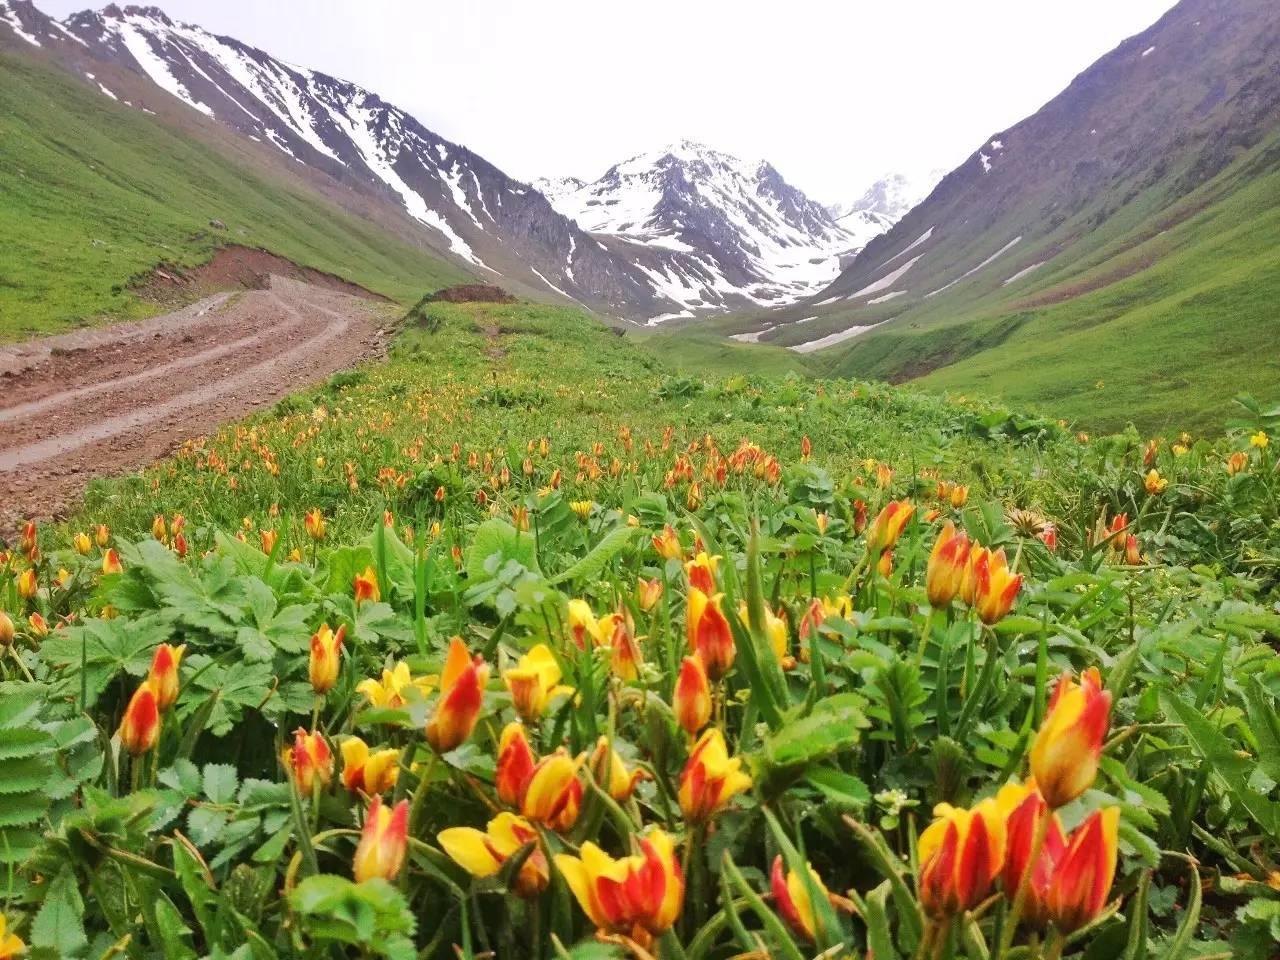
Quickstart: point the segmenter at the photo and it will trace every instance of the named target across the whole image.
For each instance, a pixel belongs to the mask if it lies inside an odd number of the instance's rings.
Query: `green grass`
[[[1010,404],[1076,420],[1095,429],[1115,429],[1131,422],[1146,430],[1219,428],[1235,394],[1245,389],[1268,401],[1280,398],[1280,358],[1274,349],[1280,323],[1280,170],[1232,183],[1194,217],[1119,254],[1094,256],[1069,282],[1086,283],[1131,264],[1136,272],[1092,291],[1048,305],[1022,309],[1006,294],[999,307],[970,307],[946,322],[923,319],[876,333],[846,350],[815,358],[815,364],[830,374],[898,380],[920,376],[922,386],[995,396]],[[1037,290],[1051,289],[1061,280],[1047,276]]]
[[[0,308],[0,341],[58,331],[91,318],[99,320],[139,317],[157,309],[127,291],[127,280],[163,260],[189,266],[206,261],[220,243],[232,242],[262,247],[303,264],[338,274],[402,302],[412,302],[423,290],[464,280],[464,272],[330,202],[298,181],[236,157],[213,141],[183,136],[144,112],[113,102],[85,85],[26,56],[0,52]],[[212,219],[225,221],[228,231],[211,230]]]

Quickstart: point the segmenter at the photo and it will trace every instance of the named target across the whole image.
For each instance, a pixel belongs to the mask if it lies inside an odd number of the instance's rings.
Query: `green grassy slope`
[[[1280,396],[1280,359],[1273,347],[1280,330],[1280,172],[1275,162],[1280,153],[1274,139],[1183,203],[1198,212],[1167,229],[1153,231],[1151,222],[1132,225],[1128,233],[1092,239],[1089,255],[1075,260],[1070,269],[1052,273],[1050,264],[1035,283],[959,306],[951,316],[922,316],[816,358],[815,365],[830,373],[897,380],[920,377],[923,384],[951,390],[993,394],[1018,405],[1078,419],[1096,428],[1115,428],[1131,421],[1147,429],[1220,425],[1234,394],[1245,389],[1269,400]]]
[[[303,264],[333,272],[401,301],[410,301],[426,289],[464,280],[465,273],[332,203],[300,181],[291,182],[266,167],[252,168],[209,143],[179,135],[151,116],[113,101],[31,56],[0,52],[0,293],[0,341],[55,331],[90,317],[118,319],[144,315],[156,309],[123,289],[129,278],[163,260],[191,266],[207,259],[219,243],[232,241],[265,248]],[[228,232],[210,230],[209,221],[216,218],[228,224]]]

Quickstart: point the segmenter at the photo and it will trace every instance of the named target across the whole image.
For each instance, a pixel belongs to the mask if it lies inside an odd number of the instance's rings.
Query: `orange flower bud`
[[[73,547],[77,553],[83,556],[88,555],[91,549],[92,544],[88,536],[82,532],[78,532],[73,538]]]
[[[804,878],[795,872],[786,870],[781,854],[774,858],[771,874],[771,890],[779,913],[796,934],[811,943],[815,940],[815,914],[809,892],[809,885]],[[807,865],[811,882],[821,895],[830,899],[830,895],[824,883],[812,867]]]
[[[555,856],[556,864],[587,917],[601,932],[625,934],[643,946],[670,929],[680,914],[684,902],[685,882],[670,836],[655,827],[637,840],[639,853],[615,860],[589,840],[582,845],[580,858],[563,854]]]
[[[938,609],[946,608],[957,595],[964,581],[971,545],[966,535],[962,532],[957,533],[954,523],[948,521],[939,535],[931,552],[926,575],[926,592],[931,606]]]
[[[429,743],[437,753],[447,753],[462,744],[470,735],[478,718],[482,704],[483,692],[489,676],[489,667],[481,656],[471,657],[460,637],[453,637],[441,678],[441,690],[432,719],[427,723],[426,734]]]
[[[30,559],[38,552],[38,532],[37,527],[34,521],[28,521],[24,526],[23,533],[19,543],[19,550]]]
[[[1004,863],[1006,835],[1004,819],[994,799],[987,799],[971,810],[940,804],[935,808],[935,820],[920,836],[918,846],[920,867],[919,890],[922,904],[930,915],[936,918],[945,918],[973,908],[985,898]]]
[[[682,560],[684,555],[683,548],[676,532],[669,524],[664,527],[662,534],[653,537],[652,541],[655,549],[664,559],[670,559]]]
[[[364,572],[355,576],[353,586],[355,602],[357,606],[366,601],[376,603],[381,599],[380,587],[376,573],[372,566],[367,566]]]
[[[1139,542],[1137,538],[1134,534],[1127,534],[1125,538],[1125,546],[1124,551],[1125,563],[1132,566],[1142,565],[1144,563]]]
[[[401,870],[407,851],[409,802],[405,800],[400,801],[392,811],[382,804],[381,796],[375,794],[368,810],[361,837],[354,856],[353,872],[356,882],[361,883],[377,877],[393,883]]]
[[[318,695],[325,695],[335,684],[339,673],[341,652],[346,631],[346,624],[341,625],[335,634],[327,624],[322,625],[310,640],[309,676],[314,692]]]
[[[500,737],[495,776],[495,784],[500,802],[513,807],[520,807],[529,781],[533,774],[537,759],[529,744],[522,725],[513,721],[505,727]]]
[[[537,644],[526,654],[520,657],[517,666],[509,669],[501,675],[510,693],[516,713],[527,722],[535,722],[542,716],[550,699],[557,694],[571,692],[571,688],[560,685],[561,670],[551,650],[544,644]]]
[[[534,845],[513,883],[513,890],[517,895],[528,898],[537,897],[549,884],[549,865],[535,829],[527,820],[508,812],[503,812],[490,820],[485,831],[467,827],[448,828],[437,835],[440,847],[457,863],[475,877],[489,877],[499,873],[506,861],[529,844]]]
[[[185,558],[188,552],[188,544],[184,534],[178,533],[174,538],[174,550],[179,558]]]
[[[690,651],[699,655],[710,681],[717,681],[726,674],[731,667],[736,656],[736,650],[730,626],[720,607],[721,594],[709,596],[697,587],[690,587],[687,608],[687,633]]]
[[[360,737],[350,736],[341,743],[343,762],[342,781],[347,790],[372,796],[392,789],[398,781],[400,752],[390,747],[373,753]]]
[[[101,571],[103,575],[114,575],[123,572],[123,567],[117,552],[113,547],[105,551],[102,562]]]
[[[868,507],[865,501],[861,499],[855,499],[853,502],[854,518],[854,529],[855,535],[861,535],[866,528],[868,520]]]
[[[35,597],[38,591],[38,583],[35,568],[28,568],[19,575],[17,582],[17,590],[20,597],[29,600]]]
[[[292,748],[285,747],[282,757],[283,763],[293,776],[301,793],[310,794],[316,786],[323,788],[331,781],[333,769],[333,758],[327,742],[323,736],[317,732],[309,733],[303,728],[299,727],[295,732],[294,744]]]
[[[1119,808],[1114,806],[1093,813],[1071,836],[1057,864],[1046,896],[1048,917],[1061,932],[1072,933],[1098,917],[1106,903],[1114,877],[1118,853]]]
[[[158,740],[160,731],[160,713],[154,688],[150,681],[146,681],[135,690],[124,712],[117,734],[123,747],[133,755],[138,756],[154,748]]]
[[[326,531],[326,522],[324,517],[320,510],[317,508],[306,513],[304,520],[304,527],[308,537],[314,541],[318,541],[324,538]]]
[[[679,780],[678,797],[683,815],[691,823],[703,823],[726,807],[733,797],[751,787],[753,779],[741,770],[741,757],[729,758],[722,732],[714,726],[701,736],[690,755]]]
[[[872,524],[867,535],[867,551],[872,554],[881,553],[894,547],[915,510],[915,505],[905,500],[889,501]]]
[[[15,626],[9,615],[4,611],[0,609],[0,647],[9,647],[14,641],[16,634]]]
[[[148,678],[155,692],[158,709],[162,712],[168,711],[176,702],[180,691],[179,666],[186,648],[186,644],[175,647],[168,644],[160,644],[155,651]]]
[[[269,555],[273,553],[278,542],[279,536],[277,531],[273,530],[262,530],[260,533],[260,540],[262,551]]]
[[[1023,581],[1022,574],[1011,574],[1008,570],[1004,550],[1000,549],[993,553],[986,551],[974,562],[974,606],[981,620],[988,625],[996,623],[1006,615],[1012,607]]]
[[[638,767],[630,771],[615,750],[611,749],[607,737],[600,736],[588,762],[593,777],[616,802],[623,803],[629,799],[640,781],[646,779],[647,775],[643,769]]]
[[[648,580],[642,578],[638,579],[637,592],[637,600],[642,611],[647,613],[652,610],[660,599],[664,589],[662,581],[655,577]]]
[[[601,619],[598,624],[597,636],[600,643],[611,648],[611,669],[615,676],[624,681],[635,681],[639,675],[639,668],[643,662],[643,658],[630,616],[624,609],[620,610]]]
[[[709,682],[700,658],[696,654],[683,659],[675,687],[673,709],[680,726],[691,736],[695,736],[710,720],[712,705]]]
[[[563,832],[572,828],[580,812],[583,790],[577,775],[582,758],[574,759],[561,749],[536,764],[525,786],[521,807],[521,814],[532,821],[543,824],[558,832]]]
[[[162,515],[157,514],[154,518],[152,526],[152,534],[154,539],[163,543],[167,542],[167,531],[165,519]]]
[[[1043,796],[1052,808],[1059,808],[1084,793],[1095,779],[1105,738],[1108,730],[1111,694],[1103,689],[1097,667],[1085,671],[1078,686],[1067,671],[1062,674],[1051,697],[1046,715],[1032,747],[1030,758],[1032,774]]]
[[[568,604],[568,619],[571,636],[578,649],[586,649],[589,640],[593,644],[598,634],[598,624],[594,614],[587,602],[581,599],[571,599]]]
[[[957,484],[951,487],[949,494],[950,503],[953,509],[961,509],[966,505],[969,494],[969,486]]]
[[[106,548],[110,541],[110,534],[109,527],[103,523],[97,526],[95,535],[98,548]]]

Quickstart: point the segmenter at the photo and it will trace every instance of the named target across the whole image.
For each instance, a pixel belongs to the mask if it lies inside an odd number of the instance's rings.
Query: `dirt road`
[[[184,441],[380,352],[386,309],[372,301],[273,275],[268,289],[215,294],[176,312],[141,322],[93,329],[0,348],[0,531],[29,516],[55,516],[75,502],[90,477],[126,472],[152,462]]]

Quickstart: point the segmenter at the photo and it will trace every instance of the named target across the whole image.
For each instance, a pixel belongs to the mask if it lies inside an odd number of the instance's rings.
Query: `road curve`
[[[382,351],[380,323],[385,311],[375,302],[275,276],[268,289],[214,295],[173,313],[142,322],[84,331],[0,348],[0,530],[29,517],[58,515],[77,499],[90,477],[125,472],[148,464],[186,440]]]

